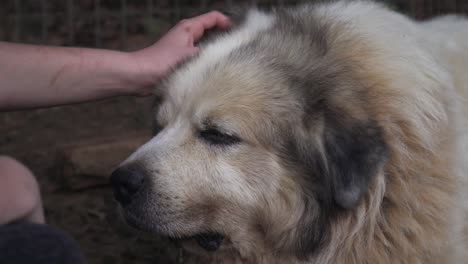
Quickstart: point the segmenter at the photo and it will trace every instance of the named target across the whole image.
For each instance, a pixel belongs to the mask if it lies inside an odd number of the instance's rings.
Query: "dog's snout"
[[[115,199],[123,205],[128,205],[131,201],[133,196],[142,188],[144,181],[145,177],[143,172],[135,168],[122,167],[115,170],[112,174],[110,180],[114,190],[114,195]]]

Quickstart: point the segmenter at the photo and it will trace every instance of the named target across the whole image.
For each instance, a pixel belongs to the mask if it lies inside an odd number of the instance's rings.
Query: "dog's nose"
[[[122,167],[115,170],[111,175],[110,180],[114,190],[114,198],[124,206],[130,203],[134,195],[142,188],[145,178],[144,173],[137,169],[133,168],[126,167]]]

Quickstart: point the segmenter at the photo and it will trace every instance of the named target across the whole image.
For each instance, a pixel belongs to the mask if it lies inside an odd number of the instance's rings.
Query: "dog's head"
[[[194,238],[205,250],[235,248],[243,254],[249,254],[248,249],[260,244],[278,251],[288,251],[299,256],[305,256],[327,243],[330,222],[360,204],[374,178],[382,169],[386,156],[386,147],[379,126],[368,109],[369,94],[358,78],[354,75],[349,63],[343,63],[342,54],[335,52],[329,36],[328,25],[307,21],[300,22],[286,13],[279,13],[274,16],[255,11],[248,15],[242,26],[208,44],[199,55],[176,71],[167,81],[155,111],[155,118],[160,129],[154,137],[130,156],[112,176],[116,197],[128,222],[139,228],[174,238]]]

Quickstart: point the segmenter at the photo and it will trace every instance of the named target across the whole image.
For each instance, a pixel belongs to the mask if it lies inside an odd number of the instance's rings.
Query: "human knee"
[[[13,158],[8,156],[4,156],[0,155],[0,168],[2,172],[1,174],[15,174],[19,173],[24,174],[31,174],[31,172],[21,163],[15,159]]]
[[[40,193],[39,186],[32,172],[19,162],[11,157],[5,156],[0,156],[0,178],[2,193],[0,198],[10,202],[10,207],[12,208],[20,214],[30,212],[40,204]]]

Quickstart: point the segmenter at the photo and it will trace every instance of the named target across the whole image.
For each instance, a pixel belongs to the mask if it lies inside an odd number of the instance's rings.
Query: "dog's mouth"
[[[221,234],[213,232],[209,232],[205,233],[201,233],[191,236],[189,236],[181,238],[169,238],[173,241],[177,242],[181,242],[194,239],[200,247],[209,252],[213,252],[218,250],[221,246],[223,242],[224,238],[225,237]]]
[[[194,240],[200,247],[209,252],[214,252],[220,248],[224,240],[225,236],[217,232],[207,232],[197,233],[194,235],[168,235],[159,228],[154,226],[150,226],[144,223],[137,217],[132,214],[127,212],[125,214],[126,222],[131,226],[136,229],[147,232],[153,233],[167,237],[170,240],[177,243],[186,241],[190,240]]]

